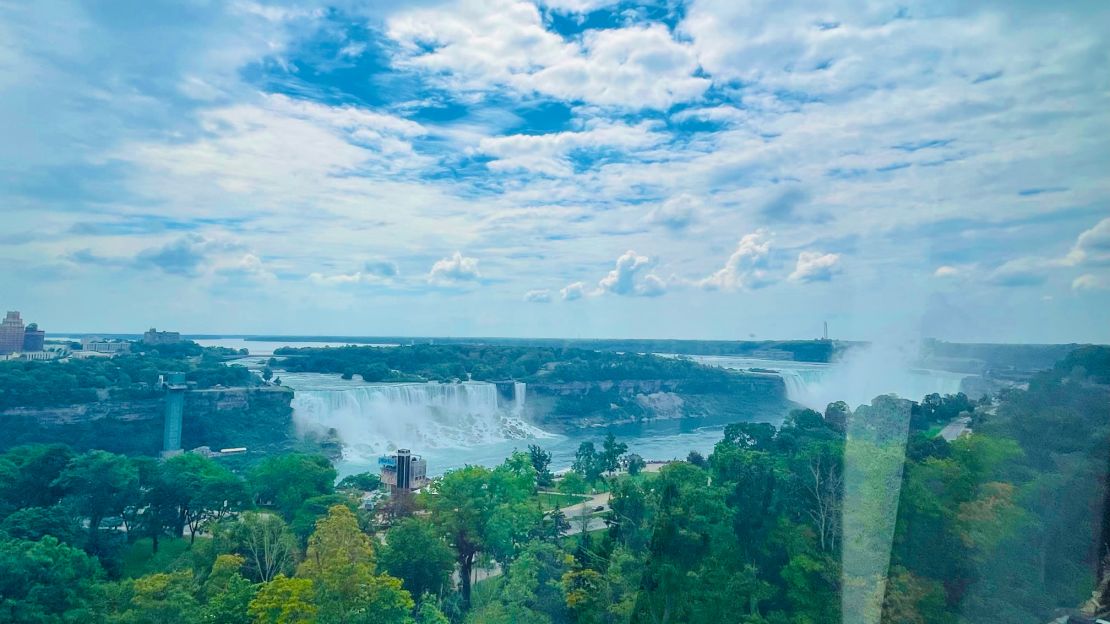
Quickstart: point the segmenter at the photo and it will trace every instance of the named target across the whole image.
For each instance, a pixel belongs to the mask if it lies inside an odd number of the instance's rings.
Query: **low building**
[[[394,454],[380,457],[378,461],[381,474],[382,482],[390,487],[390,492],[403,491],[413,492],[427,485],[427,461],[420,456],[412,455],[410,449],[398,449]]]
[[[126,341],[118,340],[104,340],[98,337],[86,337],[81,339],[82,351],[108,354],[123,353],[128,353],[131,349],[131,343]]]
[[[44,361],[55,359],[59,356],[59,353],[54,351],[46,351],[41,350],[37,351],[26,351],[20,354],[19,355],[19,359],[23,360]]]
[[[151,345],[168,344],[176,343],[181,341],[181,337],[179,332],[163,331],[159,331],[155,328],[151,328],[143,335],[143,343]]]
[[[37,323],[31,323],[25,328],[22,351],[26,353],[31,352],[43,352],[45,343],[45,332],[39,329]]]

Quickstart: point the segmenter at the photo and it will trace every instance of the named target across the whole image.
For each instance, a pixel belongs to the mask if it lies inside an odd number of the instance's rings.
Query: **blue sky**
[[[834,337],[930,336],[956,340],[1045,342],[1110,340],[1110,7],[1103,2],[809,2],[538,0],[324,4],[252,2],[78,2],[0,3],[0,305],[56,331],[138,331],[152,325],[190,332],[604,337],[779,338],[816,336],[827,319]]]

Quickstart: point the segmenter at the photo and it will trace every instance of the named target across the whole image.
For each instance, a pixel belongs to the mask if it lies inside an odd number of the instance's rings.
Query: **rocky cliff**
[[[675,418],[700,418],[711,424],[784,415],[793,405],[787,400],[785,386],[778,374],[738,373],[726,383],[715,381],[708,383],[695,379],[645,379],[614,381],[529,383],[527,389],[527,405],[530,418],[542,427],[553,430],[564,430],[578,427]]]
[[[164,398],[159,397],[139,400],[117,400],[107,399],[69,406],[45,408],[17,408],[0,412],[0,449],[34,442],[62,442],[81,450],[95,448],[135,455],[155,455],[162,449]],[[230,447],[246,447],[250,450],[275,450],[293,447],[297,441],[292,421],[292,390],[283,387],[265,386],[248,388],[223,388],[188,391],[185,396],[182,446],[187,449],[205,445],[215,449]]]

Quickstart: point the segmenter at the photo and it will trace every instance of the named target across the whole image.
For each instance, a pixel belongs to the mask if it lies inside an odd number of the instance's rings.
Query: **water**
[[[912,367],[904,363],[891,359],[889,355],[869,349],[861,349],[847,354],[843,360],[832,364],[769,360],[729,356],[688,356],[693,360],[709,365],[738,370],[755,368],[775,371],[783,378],[789,399],[812,409],[822,412],[830,402],[843,400],[853,408],[870,402],[874,397],[884,394],[895,394],[900,397],[920,401],[925,395],[933,393],[952,394],[958,392],[965,374]]]
[[[680,419],[589,428],[562,434],[548,432],[526,421],[527,386],[516,381],[511,398],[500,396],[495,385],[476,381],[457,384],[420,383],[386,384],[342,379],[337,375],[277,371],[283,384],[295,389],[294,418],[300,428],[336,429],[345,445],[343,460],[336,466],[342,475],[377,470],[377,456],[397,448],[409,448],[426,458],[431,476],[466,465],[496,466],[515,450],[525,450],[529,444],[538,444],[552,454],[552,469],[568,468],[580,443],[589,440],[598,445],[610,430],[634,452],[649,460],[684,459],[691,450],[707,455],[722,436],[724,424],[708,419]],[[783,377],[789,399],[822,412],[829,402],[843,400],[853,407],[870,402],[876,395],[892,393],[916,400],[930,393],[956,393],[964,374],[912,368],[899,357],[873,348],[850,353],[834,365],[725,356],[688,356],[704,364],[739,370],[754,368],[774,371]],[[223,339],[198,341],[206,345],[249,349],[251,356],[236,361],[258,371],[272,354],[285,343]],[[344,346],[335,342],[291,343],[287,346]],[[758,419],[779,425],[782,417]]]
[[[478,381],[455,384],[423,383],[382,384],[364,382],[358,379],[344,380],[336,375],[279,372],[283,383],[297,392],[293,402],[295,422],[303,429],[337,429],[345,446],[342,460],[337,467],[342,475],[377,469],[377,456],[397,448],[409,448],[427,458],[431,475],[467,465],[498,465],[514,450],[525,450],[529,444],[538,444],[552,454],[552,469],[568,468],[580,443],[589,439],[599,446],[607,431],[611,431],[631,449],[647,459],[683,459],[692,449],[707,454],[721,437],[724,425],[708,426],[701,420],[690,419],[616,425],[606,428],[588,428],[564,435],[547,432],[527,422],[523,416],[528,394],[526,384],[516,381],[512,398],[501,397],[495,385]]]
[[[251,356],[264,357],[272,356],[276,350],[283,347],[306,348],[343,347],[351,343],[343,342],[323,342],[319,341],[305,342],[258,341],[240,338],[221,338],[217,339],[199,339],[194,341],[202,346],[209,347],[224,347],[239,350],[246,348]],[[398,346],[394,344],[360,344],[356,346],[368,346],[387,347]]]

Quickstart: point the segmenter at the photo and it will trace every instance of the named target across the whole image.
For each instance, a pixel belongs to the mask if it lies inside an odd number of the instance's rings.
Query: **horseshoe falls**
[[[755,369],[775,372],[782,377],[790,400],[815,410],[823,412],[830,402],[843,400],[853,409],[862,404],[869,404],[877,395],[892,394],[917,402],[930,393],[953,394],[959,391],[965,374],[918,368],[906,365],[882,352],[870,350],[860,350],[841,361],[827,364],[772,360],[727,356],[688,356],[702,363],[737,370]]]

